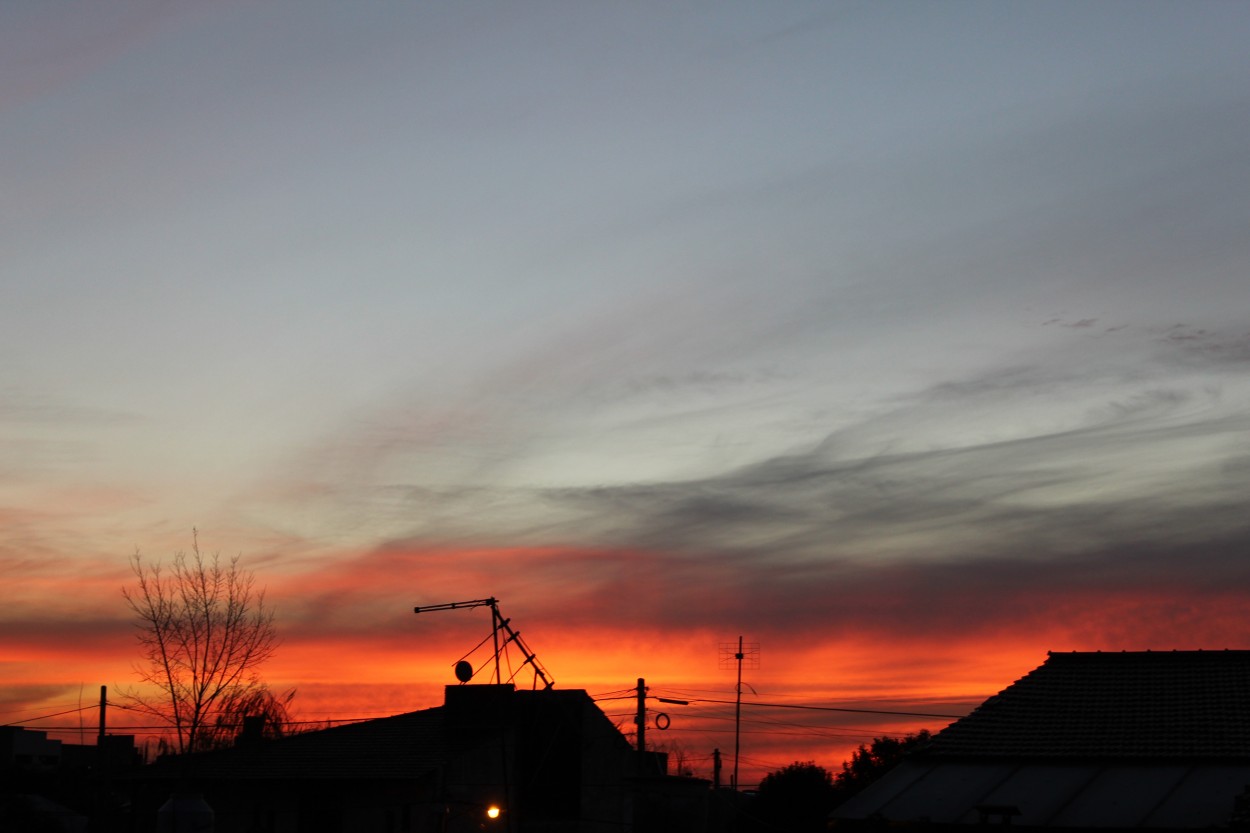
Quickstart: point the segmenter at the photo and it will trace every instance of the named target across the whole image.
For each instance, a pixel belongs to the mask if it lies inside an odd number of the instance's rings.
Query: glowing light
[[[496,819],[500,816],[501,812],[500,807],[493,805],[488,807],[486,813],[487,817],[491,819]]]

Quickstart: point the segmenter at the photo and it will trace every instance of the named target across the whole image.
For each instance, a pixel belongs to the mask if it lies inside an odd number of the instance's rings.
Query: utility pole
[[[635,719],[636,725],[636,741],[637,751],[640,757],[645,751],[646,710],[645,701],[647,691],[644,678],[639,677],[637,681],[636,695],[637,699],[637,707]]]
[[[109,768],[105,742],[106,728],[107,687],[102,685],[100,689],[99,717],[96,755],[97,771],[102,774],[107,772]]]
[[[719,790],[721,787],[721,775],[722,767],[721,754],[719,748],[713,749],[713,776],[714,790]]]

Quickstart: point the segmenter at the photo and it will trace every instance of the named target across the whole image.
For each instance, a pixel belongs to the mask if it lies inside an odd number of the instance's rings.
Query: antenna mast
[[[731,788],[737,791],[738,787],[740,741],[742,678],[743,661],[747,660],[749,669],[758,669],[760,648],[759,643],[748,643],[744,645],[743,638],[740,634],[735,651],[732,643],[720,643],[720,668],[727,669],[736,665],[737,674],[735,720],[735,734],[734,765]]]
[[[554,687],[554,680],[550,678],[545,669],[522,639],[520,633],[511,628],[509,619],[503,618],[499,611],[497,598],[490,598],[414,607],[414,614],[429,612],[490,606],[492,616],[492,627],[494,670],[495,684],[503,684],[500,659],[510,643],[515,643],[525,657],[519,668],[509,677],[509,683],[525,665],[532,665],[535,675],[535,688],[539,678],[543,681],[545,690]],[[500,632],[507,634],[501,645]],[[461,682],[468,682],[465,677]]]

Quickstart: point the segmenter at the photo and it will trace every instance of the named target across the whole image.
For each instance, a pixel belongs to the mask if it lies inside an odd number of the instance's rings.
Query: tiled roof
[[[1219,829],[1228,830],[1238,796],[1250,780],[1250,763],[1079,761],[1036,760],[1029,762],[931,758],[907,760],[836,809],[833,814],[836,819],[924,823],[914,830],[953,830],[944,825],[981,825],[993,807],[1016,811],[1010,822],[1013,830],[1066,829],[1075,831]],[[878,826],[852,829],[889,829]]]
[[[925,757],[1135,759],[1250,759],[1250,651],[1127,652],[1117,653],[1090,652],[1050,653],[1046,662],[935,736],[925,752]]]

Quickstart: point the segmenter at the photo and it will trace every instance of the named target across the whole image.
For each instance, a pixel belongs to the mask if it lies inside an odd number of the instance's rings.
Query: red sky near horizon
[[[1204,579],[1162,589],[1149,580],[1119,589],[1103,586],[1076,591],[1067,578],[1047,588],[1048,569],[998,589],[1006,598],[969,608],[990,592],[959,571],[959,584],[944,584],[949,565],[899,565],[849,576],[804,569],[803,588],[781,587],[768,571],[732,578],[694,563],[677,583],[660,580],[667,561],[644,553],[390,548],[380,552],[327,559],[321,567],[299,572],[272,571],[265,596],[276,612],[284,643],[263,674],[275,689],[296,688],[295,718],[312,723],[382,716],[441,704],[443,686],[455,683],[452,665],[466,655],[479,670],[474,682],[491,682],[489,607],[413,614],[412,607],[484,597],[477,589],[492,583],[502,611],[560,688],[584,688],[632,739],[635,681],[642,676],[650,689],[648,746],[667,749],[696,775],[711,778],[712,749],[720,749],[730,777],[735,669],[722,661],[739,636],[759,647],[757,668],[744,664],[741,784],[795,761],[814,761],[832,770],[871,737],[939,729],[1044,661],[1046,650],[1218,648],[1246,645],[1240,611],[1248,595]],[[7,679],[1,721],[36,719],[28,726],[61,728],[52,735],[74,743],[84,733],[73,710],[82,702],[87,742],[93,735],[99,684],[108,685],[112,703],[121,703],[120,687],[133,685],[137,646],[120,595],[125,573],[84,577],[81,621],[44,619],[38,627],[5,629]],[[514,647],[504,657],[503,676],[523,688],[536,684]],[[605,582],[562,583],[571,565],[593,559]],[[134,716],[113,708],[109,722],[118,732],[136,724]],[[659,711],[670,718],[666,732],[654,725]],[[656,697],[693,701],[687,706],[660,703]],[[1186,637],[1173,632],[1176,622],[1184,622]],[[53,603],[32,597],[31,608]]]
[[[1250,143],[1250,4],[1044,3],[493,4],[345,4],[332,0],[207,4],[114,0],[98,4],[0,3],[0,658],[0,720],[90,728],[99,686],[131,683],[135,640],[120,593],[131,553],[162,560],[192,544],[242,558],[268,590],[285,643],[265,673],[309,720],[390,714],[439,704],[454,661],[489,632],[483,610],[414,616],[412,606],[494,596],[560,685],[609,695],[646,678],[653,691],[732,700],[733,676],[718,666],[719,645],[742,637],[761,646],[760,665],[743,676],[756,702],[959,715],[1045,660],[1046,651],[1250,647],[1250,304]],[[832,767],[873,734],[937,727],[906,716],[745,707],[744,782],[799,759]],[[710,750],[733,745],[725,705],[666,707],[672,728],[651,733],[708,775]],[[630,701],[601,701],[629,732]]]

